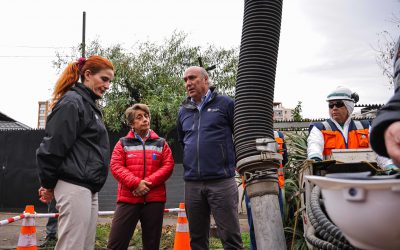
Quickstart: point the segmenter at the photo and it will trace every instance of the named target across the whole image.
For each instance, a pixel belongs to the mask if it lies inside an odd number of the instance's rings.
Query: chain
[[[254,173],[250,172],[244,172],[244,177],[245,183],[247,183],[253,180],[262,179],[270,179],[277,180],[277,169],[269,169],[267,170],[256,170]]]

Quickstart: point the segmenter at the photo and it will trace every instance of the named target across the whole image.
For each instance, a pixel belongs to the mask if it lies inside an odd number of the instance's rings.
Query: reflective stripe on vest
[[[274,138],[278,145],[278,153],[282,154],[283,156],[283,145],[284,141],[280,136],[279,138],[279,133],[276,131],[274,131]],[[278,169],[278,182],[281,189],[283,188],[284,184],[284,177],[283,166],[282,162],[280,162],[280,166]]]
[[[347,149],[368,148],[369,146],[369,129],[364,127],[360,121],[353,121],[356,129],[352,128],[348,133],[348,138],[347,145],[341,133],[336,127],[334,131],[327,121],[322,122],[323,126],[324,124],[325,129],[321,131],[323,135],[324,139],[324,146],[323,155],[326,160],[331,154],[332,149],[344,149],[349,148]]]
[[[363,130],[364,128],[361,122],[359,121],[353,121],[358,131],[359,130]]]
[[[326,130],[328,130],[332,131],[332,129],[330,125],[327,121],[325,121],[321,123],[324,125],[324,126]]]

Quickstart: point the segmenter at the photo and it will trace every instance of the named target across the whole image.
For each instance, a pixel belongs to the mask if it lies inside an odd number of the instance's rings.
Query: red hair
[[[102,70],[107,69],[115,70],[113,64],[107,59],[101,56],[93,55],[85,60],[79,59],[78,61],[70,63],[65,69],[57,81],[52,95],[52,102],[50,107],[52,109],[65,93],[70,90],[73,85],[81,78],[82,84],[84,81],[84,73],[87,69],[93,74],[95,74]]]

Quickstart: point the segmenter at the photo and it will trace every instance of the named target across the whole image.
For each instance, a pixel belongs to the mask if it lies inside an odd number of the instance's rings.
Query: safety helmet
[[[343,86],[339,86],[327,96],[327,100],[325,101],[338,100],[347,100],[355,102],[355,103],[358,102],[359,98],[358,94],[354,92],[354,93],[348,88]]]
[[[321,188],[325,208],[329,217],[341,231],[349,242],[358,249],[400,249],[400,238],[398,237],[400,230],[400,219],[398,212],[400,208],[398,188],[400,185],[400,179],[396,179],[395,176],[385,178],[365,176],[366,173],[348,173],[344,174],[337,174],[331,177],[327,176],[305,176],[306,179],[317,185]],[[342,176],[347,175],[347,177]]]

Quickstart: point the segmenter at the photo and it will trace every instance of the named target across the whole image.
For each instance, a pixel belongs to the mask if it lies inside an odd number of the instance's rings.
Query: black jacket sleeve
[[[373,120],[372,124],[372,128],[370,138],[371,146],[376,153],[383,156],[389,157],[387,151],[384,140],[384,133],[388,126],[392,124],[393,122],[400,121],[400,92],[398,87],[393,97],[389,101],[378,113],[377,117]]]
[[[45,188],[54,188],[58,179],[58,169],[76,140],[79,126],[79,110],[77,105],[73,101],[62,100],[56,106],[48,118],[45,130],[45,136],[36,152],[36,157],[38,168],[38,170],[41,186]]]

